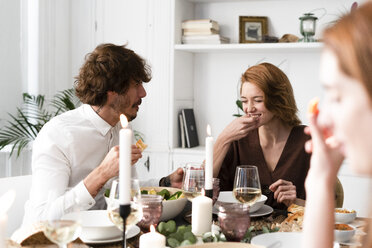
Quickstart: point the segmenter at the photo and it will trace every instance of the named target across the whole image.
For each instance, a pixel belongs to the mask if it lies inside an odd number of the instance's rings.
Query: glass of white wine
[[[52,211],[48,214],[48,218],[45,222],[45,226],[43,231],[46,237],[51,241],[56,244],[61,248],[66,248],[68,243],[75,240],[80,236],[81,232],[81,226],[79,218],[75,220],[64,220],[60,219],[58,215]],[[50,190],[48,197],[48,204],[52,204],[53,200],[57,198],[58,195],[55,190]],[[72,212],[79,211],[78,206],[73,206]],[[75,201],[76,203],[76,198]]]
[[[140,221],[141,221],[143,215],[142,211],[141,200],[141,195],[139,183],[139,179],[131,179],[131,214],[127,217],[125,225],[125,231],[127,235],[129,229]],[[107,205],[107,209],[109,218],[119,229],[123,231],[123,220],[120,215],[119,208],[120,208],[119,197],[119,180],[113,180],[110,192],[109,200]]]
[[[261,195],[261,189],[259,176],[257,167],[252,165],[242,165],[237,167],[235,175],[234,184],[233,194],[236,199],[240,202],[251,206],[260,199]]]
[[[202,194],[202,189],[204,189],[205,180],[205,176],[204,167],[199,163],[187,163],[185,169],[182,188],[184,190],[183,194],[191,201],[192,201],[192,199]]]

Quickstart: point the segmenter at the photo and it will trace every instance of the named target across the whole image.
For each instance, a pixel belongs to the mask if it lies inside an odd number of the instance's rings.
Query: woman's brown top
[[[290,181],[296,186],[297,198],[305,199],[305,192],[304,183],[309,168],[310,160],[310,154],[306,153],[304,149],[305,142],[311,137],[303,133],[305,126],[301,125],[293,127],[280,157],[274,170],[275,171],[271,171],[266,163],[260,143],[259,138],[258,129],[252,131],[245,137],[232,143],[222,164],[218,177],[220,180],[220,191],[229,191],[233,190],[233,186],[236,167],[240,165],[254,165],[258,167],[262,193],[268,197],[266,204],[271,206],[275,209],[286,209],[286,205],[277,203],[274,198],[274,194],[269,189],[270,185],[280,179]]]

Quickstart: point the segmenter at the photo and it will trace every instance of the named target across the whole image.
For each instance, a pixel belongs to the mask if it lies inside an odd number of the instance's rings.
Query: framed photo
[[[253,43],[262,42],[262,39],[264,35],[268,35],[268,18],[266,17],[254,16],[240,16],[239,19],[239,43]]]

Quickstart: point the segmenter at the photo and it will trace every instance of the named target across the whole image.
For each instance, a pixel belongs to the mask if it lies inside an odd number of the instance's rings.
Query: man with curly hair
[[[79,108],[67,112],[55,117],[44,126],[38,135],[33,146],[32,165],[33,177],[30,198],[25,206],[24,224],[29,224],[52,217],[59,218],[77,207],[81,210],[106,208],[103,193],[105,189],[110,188],[111,179],[117,177],[119,172],[119,134],[120,126],[119,117],[123,112],[130,121],[136,118],[142,99],[147,95],[142,83],[151,81],[151,71],[145,60],[126,47],[109,44],[101,44],[94,51],[86,56],[86,60],[76,78],[75,85],[76,94],[83,104]],[[182,170],[178,170],[162,179],[160,183],[180,187],[183,174]],[[140,149],[132,144],[132,164],[134,164],[142,157]],[[158,186],[160,181],[153,179],[151,185]]]

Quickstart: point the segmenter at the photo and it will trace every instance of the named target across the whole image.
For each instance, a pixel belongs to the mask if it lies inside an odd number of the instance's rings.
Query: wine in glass
[[[51,241],[56,244],[61,248],[66,248],[68,243],[74,240],[80,236],[81,230],[81,226],[79,218],[75,220],[63,220],[59,218],[59,216],[55,212],[51,211],[48,216],[45,222],[45,226],[43,231],[46,237]],[[52,204],[53,200],[55,200],[58,196],[57,190],[53,189],[49,191],[48,198],[48,204]],[[78,206],[73,206],[73,211],[79,211]],[[74,202],[78,202],[75,195]]]
[[[66,248],[68,243],[74,240],[80,235],[81,229],[80,223],[76,221],[72,220],[50,220],[46,221],[45,226],[44,233],[46,237],[54,243],[55,243],[61,248]]]
[[[127,217],[125,225],[125,231],[127,235],[129,229],[136,224],[142,219],[141,193],[138,179],[131,179],[131,200],[130,204],[131,208],[131,214]],[[109,218],[119,229],[123,231],[123,220],[120,215],[119,208],[120,210],[119,195],[119,180],[115,179],[112,183],[109,199],[108,201],[107,208]]]
[[[233,194],[236,199],[240,202],[251,206],[260,199],[261,195],[261,189],[259,176],[257,167],[250,165],[242,165],[237,167],[235,175],[234,184]]]
[[[184,175],[182,188],[183,188],[185,197],[192,201],[192,199],[202,194],[202,190],[204,187],[205,179],[204,168],[201,164],[195,163],[187,163],[186,166]]]

